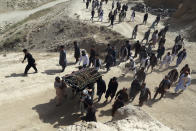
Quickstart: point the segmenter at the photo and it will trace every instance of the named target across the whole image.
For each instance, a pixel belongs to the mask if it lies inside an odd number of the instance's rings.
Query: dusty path
[[[16,11],[5,13],[0,14],[0,29],[2,29],[6,26],[9,25],[9,26],[23,20],[32,14],[33,14],[39,11],[52,7],[60,3],[62,3],[67,1],[69,0],[54,0],[54,1],[43,5],[37,8],[30,10],[26,10]]]
[[[168,126],[177,130],[194,130],[195,126],[194,122],[196,119],[196,114],[194,110],[196,109],[195,102],[196,104],[195,95],[196,91],[194,87],[195,87],[195,75],[193,72],[192,77],[192,85],[184,94],[177,97],[172,96],[170,92],[166,96],[166,98],[158,102],[148,104],[149,106],[142,107],[149,113],[160,121]],[[81,20],[87,23],[96,25],[101,26],[106,26],[111,29],[119,33],[128,38],[130,38],[134,27],[136,24],[140,24],[142,22],[144,14],[142,13],[136,12],[135,22],[130,22],[130,18],[132,11],[127,12],[127,17],[124,22],[120,23],[116,22],[113,28],[110,27],[108,21],[108,15],[111,8],[111,1],[105,6],[105,2],[103,7],[104,13],[104,18],[103,22],[98,22],[97,11],[95,11],[95,18],[93,23],[90,21],[91,13],[91,4],[89,9],[86,9],[84,4],[81,1],[80,4],[75,4],[79,1],[75,0],[72,3],[72,9],[80,9],[78,10],[72,10],[73,14],[77,14],[76,16]],[[160,82],[169,71],[170,70],[164,71],[156,71],[150,74],[148,72],[147,80],[147,84],[153,93],[154,96],[154,88],[158,86]],[[180,66],[182,66],[187,62],[191,67],[191,69],[196,70],[195,65],[196,65],[194,56],[196,55],[195,49],[196,47],[195,43],[184,42],[186,43],[186,47],[188,51],[188,56],[185,62]],[[154,20],[157,16],[149,15],[147,25],[139,25],[139,30],[137,40],[142,40],[145,32],[148,30]],[[180,32],[172,31],[174,32],[168,32],[166,38],[167,39],[166,44],[167,51],[170,51],[174,43],[175,38]],[[157,29],[164,28],[163,23],[160,23]],[[174,87],[168,91],[173,93]],[[132,80],[129,77],[125,80],[130,81]],[[176,65],[174,61],[171,65],[172,66]],[[183,67],[179,67],[178,69],[180,69]],[[118,16],[117,19],[118,21]]]
[[[62,107],[56,108],[54,103],[55,91],[53,87],[53,84],[55,76],[62,76],[75,70],[76,70],[77,65],[70,64],[64,73],[59,73],[60,68],[58,65],[58,53],[41,53],[31,52],[37,61],[39,73],[35,74],[31,74],[27,77],[23,77],[22,74],[26,65],[21,63],[23,57],[23,53],[11,53],[6,56],[0,55],[0,97],[0,130],[5,131],[55,131],[57,128],[75,123],[80,122],[78,112],[78,99],[70,100],[71,96],[67,99],[65,101]],[[182,130],[193,131],[195,130],[196,112],[196,91],[195,87],[196,81],[196,65],[194,56],[196,56],[196,50],[195,52],[196,45],[193,43],[186,43],[186,47],[188,51],[188,56],[185,62],[182,63],[181,67],[186,63],[190,64],[192,71],[192,79],[193,79],[191,87],[186,90],[182,95],[175,97],[168,93],[164,99],[155,103],[149,103],[142,108],[164,124],[176,130]],[[125,87],[129,88],[133,77],[132,73],[122,76],[124,72],[124,63],[112,68],[112,70],[105,74],[103,78],[108,83],[110,78],[114,76],[118,77],[119,85],[119,89]],[[89,20],[90,18],[90,10],[85,10],[85,4],[77,0],[73,0],[70,8],[74,9],[70,15],[75,17],[74,14],[77,13],[82,21],[92,24]],[[128,22],[124,22],[120,24],[116,24],[113,29],[114,30],[129,38],[135,24],[140,23],[143,17],[143,13],[137,13],[136,19],[135,23]],[[94,105],[98,108],[97,116],[98,121],[105,122],[111,120],[111,107],[113,102],[106,105],[102,103],[105,99],[103,97],[100,103]],[[170,70],[162,71],[157,70],[147,76],[147,84],[153,93],[154,89],[168,72]],[[148,27],[155,17],[150,15],[148,26],[140,26],[139,29],[138,39],[142,40],[144,32],[148,29]],[[169,48],[173,45],[173,41],[176,35],[176,33],[169,32],[167,36],[167,48]],[[69,63],[73,63],[74,61],[71,51],[67,57]],[[108,23],[94,22],[97,26],[103,25],[108,26]],[[106,7],[104,4],[105,17],[109,11],[105,9],[112,4],[110,3]],[[134,105],[138,104],[138,98],[135,99]],[[173,88],[169,91],[173,93]],[[170,65],[174,66],[175,62]],[[103,22],[107,22],[106,18]],[[162,28],[161,24],[158,28]],[[30,73],[34,72],[30,69]],[[130,17],[130,11],[128,15]]]

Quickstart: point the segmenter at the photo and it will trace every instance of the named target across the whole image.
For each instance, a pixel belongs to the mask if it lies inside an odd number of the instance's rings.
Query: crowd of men
[[[146,77],[150,67],[152,73],[157,65],[159,72],[162,68],[169,69],[170,65],[175,59],[177,56],[175,68],[169,71],[168,75],[165,76],[156,89],[153,99],[156,99],[157,95],[161,93],[160,99],[162,99],[166,93],[175,82],[176,84],[175,93],[181,92],[185,90],[191,83],[190,73],[191,73],[189,65],[187,64],[178,72],[177,68],[187,56],[183,37],[179,34],[175,39],[174,44],[172,50],[167,52],[165,47],[166,41],[166,35],[169,29],[169,25],[166,25],[162,30],[156,30],[156,27],[159,23],[162,16],[158,15],[155,20],[152,24],[151,28],[145,32],[143,40],[139,41],[138,39],[135,43],[130,44],[129,39],[124,43],[118,51],[112,44],[108,44],[106,50],[106,54],[104,62],[102,63],[100,58],[95,46],[91,46],[89,56],[85,50],[81,50],[77,42],[74,42],[74,55],[76,63],[80,65],[80,68],[94,68],[98,71],[104,67],[105,67],[107,71],[111,70],[111,66],[116,66],[116,62],[118,58],[122,62],[129,61],[129,65],[125,67],[128,71],[132,71],[134,75],[134,79],[130,85],[130,89],[124,88],[118,91],[119,83],[116,77],[111,78],[108,84],[108,89],[105,82],[101,76],[97,81],[97,89],[98,103],[102,98],[103,94],[105,94],[105,102],[107,103],[110,96],[110,103],[115,97],[115,101],[112,107],[112,111],[111,115],[114,116],[117,109],[124,106],[126,102],[130,101],[134,101],[135,97],[140,93],[139,100],[139,106],[141,106],[147,101],[151,99],[151,92],[146,83]],[[88,86],[81,92],[80,103],[80,108],[81,114],[86,113],[86,115],[82,117],[82,120],[89,121],[96,121],[96,110],[93,103],[94,91],[94,83]],[[113,1],[112,4],[112,9],[108,15],[108,19],[112,26],[114,25],[114,20],[116,20],[119,14],[119,23],[123,21],[127,17],[126,13],[128,10],[128,5],[122,3],[118,1],[117,2]],[[86,3],[86,8],[88,9],[91,2],[92,5],[91,20],[93,21],[96,9],[97,10],[99,19],[102,21],[104,12],[102,8],[103,5],[108,3],[108,0],[86,0],[82,0]],[[56,76],[54,86],[55,86],[57,98],[56,97],[57,106],[61,106],[62,98],[67,95],[66,92],[67,85],[58,77]],[[28,59],[28,64],[25,70],[25,75],[27,75],[29,69],[33,67],[37,73],[35,61],[30,53],[25,48],[23,51],[25,55],[23,63],[25,59]],[[61,45],[60,50],[60,56],[59,63],[62,67],[62,73],[66,69],[67,61],[65,47]],[[134,27],[133,32],[131,36],[132,39],[137,39],[137,35],[139,24]],[[148,17],[148,13],[146,12],[143,19],[143,27],[147,24]],[[131,19],[133,23],[136,16],[136,12],[132,10]],[[154,31],[150,37],[152,27]],[[136,64],[136,59],[138,59],[139,65]],[[131,49],[134,49],[134,55],[133,52]],[[154,48],[159,47],[156,49]]]

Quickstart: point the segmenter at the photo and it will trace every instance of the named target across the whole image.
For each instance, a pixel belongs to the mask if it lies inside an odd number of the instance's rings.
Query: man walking
[[[66,52],[63,45],[61,46],[60,47],[60,52],[59,63],[62,67],[62,71],[60,72],[64,72],[65,68],[67,64],[66,56]]]
[[[35,60],[32,56],[28,51],[27,49],[24,49],[23,52],[25,56],[22,62],[23,64],[24,62],[27,58],[28,63],[25,69],[24,75],[27,76],[27,74],[30,68],[33,67],[35,71],[36,74],[38,72],[36,67]]]

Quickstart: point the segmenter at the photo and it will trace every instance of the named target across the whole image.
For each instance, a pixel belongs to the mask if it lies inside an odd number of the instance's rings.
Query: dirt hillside
[[[71,88],[68,88],[68,98],[63,100],[63,105],[59,107],[55,107],[55,97],[54,80],[56,76],[62,76],[78,69],[79,64],[74,64],[75,60],[71,46],[73,41],[77,40],[82,48],[87,48],[96,43],[97,50],[99,49],[104,50],[106,44],[110,43],[115,44],[117,48],[123,45],[125,39],[130,39],[132,31],[135,25],[141,23],[143,19],[144,13],[136,12],[135,22],[130,22],[131,11],[128,11],[127,16],[124,22],[120,23],[116,20],[113,29],[109,25],[107,16],[111,8],[111,0],[107,5],[103,3],[104,15],[104,19],[102,23],[99,21],[96,12],[94,24],[90,21],[91,9],[85,9],[85,3],[81,0],[72,0],[67,3],[63,3],[56,5],[44,14],[39,12],[8,30],[0,36],[1,45],[0,64],[0,122],[0,130],[5,131],[54,131],[74,124],[81,125],[79,106],[79,96],[73,99],[71,95]],[[158,101],[150,101],[141,108],[151,116],[148,117],[153,117],[170,128],[179,131],[195,131],[196,111],[196,90],[195,86],[196,82],[196,61],[194,56],[196,56],[196,46],[195,42],[189,42],[185,40],[185,47],[188,53],[187,57],[179,67],[178,72],[187,62],[191,69],[192,85],[183,92],[177,96],[173,95],[175,85],[173,85],[162,100]],[[118,77],[119,86],[118,91],[124,87],[129,88],[133,79],[133,73],[125,70],[125,66],[126,62],[123,62],[118,65],[111,68],[108,73],[104,68],[99,71],[103,74],[103,78],[108,85],[110,78],[114,77]],[[146,83],[153,96],[156,88],[167,73],[174,68],[176,60],[173,61],[168,69],[159,70],[158,65],[151,74],[150,70],[147,74]],[[111,114],[111,110],[113,102],[104,103],[105,99],[103,96],[100,102],[94,104],[97,110],[96,114],[98,122],[107,123],[112,120]],[[27,63],[21,63],[24,57],[23,53],[19,52],[25,47],[29,49],[36,61],[38,69],[38,73],[34,74],[32,69],[29,73],[28,77],[23,77],[24,69]],[[68,66],[66,68],[64,73],[60,72],[61,68],[58,64],[59,60],[59,53],[50,51],[57,51],[57,47],[61,44],[65,44],[68,48],[66,49],[67,53]],[[142,40],[145,33],[149,28],[156,17],[150,14],[146,25],[140,25],[139,27],[137,40]],[[174,40],[177,35],[179,30],[169,30],[166,36],[166,49],[168,53],[174,44]],[[125,125],[119,127],[129,127],[136,124],[131,124],[125,119]],[[164,27],[163,21],[155,28],[159,30]],[[138,95],[132,105],[134,106],[138,105]],[[95,100],[98,98],[95,94]],[[6,52],[7,49],[11,52]],[[159,126],[159,124],[154,126]],[[95,91],[96,93],[96,84]]]
[[[179,30],[185,30],[181,32],[187,32],[187,33],[186,37],[191,41],[196,41],[196,28],[195,30],[196,24],[196,4],[195,0],[144,0],[145,3],[150,6],[158,8],[176,8],[177,10],[176,12],[170,20],[169,18],[169,23],[170,23],[172,28]]]

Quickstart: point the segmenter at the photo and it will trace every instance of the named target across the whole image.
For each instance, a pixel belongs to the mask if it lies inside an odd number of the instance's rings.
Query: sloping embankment
[[[93,122],[85,123],[85,122],[80,125],[72,125],[62,129],[59,129],[59,131],[142,131],[146,130],[151,131],[171,131],[171,129],[165,126],[153,118],[141,109],[138,107],[133,106],[130,104],[118,110],[115,116],[112,121],[107,123]]]

